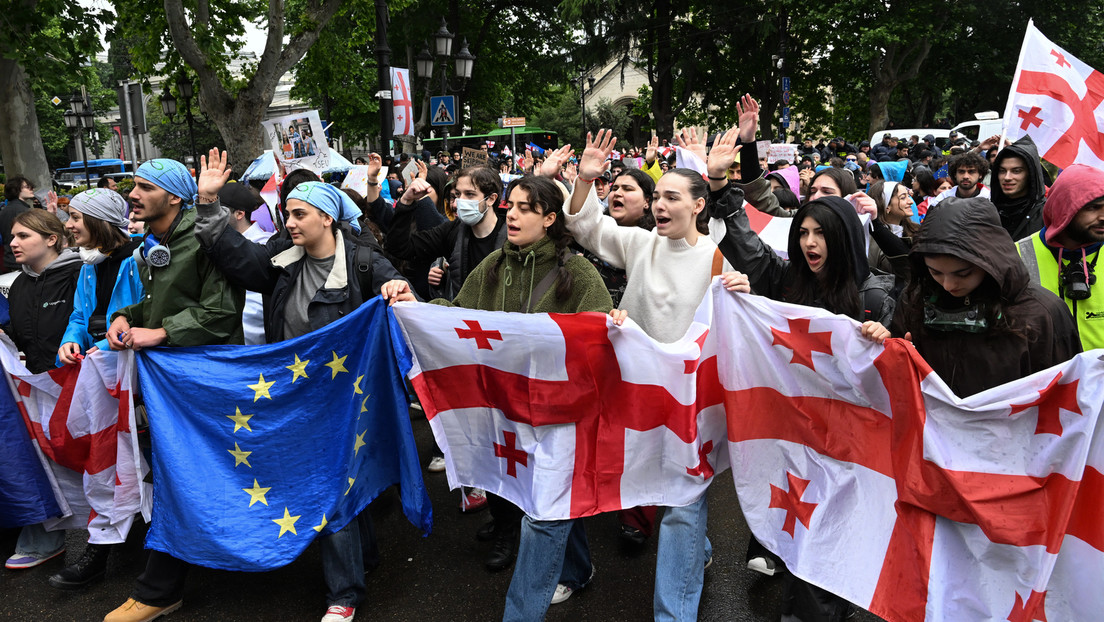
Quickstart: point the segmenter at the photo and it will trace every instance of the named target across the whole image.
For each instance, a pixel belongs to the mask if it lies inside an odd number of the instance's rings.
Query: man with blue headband
[[[359,238],[361,211],[347,194],[319,180],[300,183],[288,194],[285,206],[287,235],[276,235],[263,244],[251,242],[230,225],[230,210],[217,199],[229,176],[225,155],[213,148],[204,162],[200,178],[195,236],[207,254],[233,281],[264,295],[264,327],[268,344],[305,335],[347,315],[376,295],[388,279],[404,279],[383,255],[370,232]],[[324,578],[328,589],[325,622],[351,621],[365,594],[364,557],[356,552],[375,549],[375,542],[362,542],[357,520],[341,530],[320,540]],[[368,513],[363,513],[359,521],[369,522]],[[380,162],[379,156],[372,154],[372,162]]]
[[[213,262],[201,251],[195,236],[197,185],[183,164],[169,159],[149,160],[138,169],[130,198],[135,219],[146,222],[148,233],[134,254],[146,294],[140,301],[115,312],[106,336],[113,350],[146,348],[160,346],[192,346],[243,343],[242,312],[244,305],[244,290],[229,283]],[[105,622],[141,622],[153,619],[180,607],[188,564],[160,551],[151,551],[145,568],[130,599],[105,617]]]

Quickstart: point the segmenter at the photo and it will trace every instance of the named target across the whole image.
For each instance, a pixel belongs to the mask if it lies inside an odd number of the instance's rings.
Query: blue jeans
[[[320,539],[321,553],[324,577],[327,588],[327,606],[338,605],[350,607],[357,607],[363,599],[366,591],[364,563],[360,523],[362,519],[358,518],[350,522],[338,532]]]
[[[539,521],[526,516],[521,521],[521,536],[519,550],[507,596],[503,622],[530,622],[543,620],[558,583],[577,589],[585,586],[591,578],[592,568],[583,520]]]
[[[697,620],[698,610],[704,579],[704,565],[712,554],[712,548],[706,534],[707,514],[707,494],[703,493],[697,501],[685,507],[666,507],[660,526],[653,607],[655,621],[660,622],[681,622]]]
[[[44,557],[56,552],[65,546],[65,530],[47,531],[40,522],[39,524],[27,525],[22,528],[18,537],[15,551],[16,555],[32,555],[38,557]]]

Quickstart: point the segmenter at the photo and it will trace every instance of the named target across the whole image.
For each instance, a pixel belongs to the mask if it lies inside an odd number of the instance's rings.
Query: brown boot
[[[143,604],[130,597],[122,606],[106,615],[103,622],[147,622],[168,614],[182,607],[182,600],[174,604],[164,607],[155,607]]]

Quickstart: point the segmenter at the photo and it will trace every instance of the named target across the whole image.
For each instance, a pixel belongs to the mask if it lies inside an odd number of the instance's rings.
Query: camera
[[[1086,265],[1083,261],[1070,262],[1070,263],[1063,267],[1060,275],[1065,297],[1074,300],[1085,300],[1091,296],[1091,286],[1095,284],[1096,278],[1093,264]]]

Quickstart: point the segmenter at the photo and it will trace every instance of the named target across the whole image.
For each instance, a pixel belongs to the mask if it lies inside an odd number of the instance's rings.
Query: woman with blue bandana
[[[106,339],[107,318],[118,309],[131,305],[141,299],[144,291],[132,253],[141,243],[141,239],[131,238],[127,233],[127,203],[116,191],[100,188],[79,193],[70,203],[70,217],[64,227],[70,234],[83,262],[78,278],[73,310],[58,352],[60,364],[76,364],[86,353],[109,348]],[[89,543],[78,561],[49,578],[49,583],[57,589],[79,589],[104,577],[111,545]]]
[[[369,299],[386,281],[403,278],[375,247],[367,246],[369,259],[363,259],[361,244],[342,233],[346,227],[359,236],[359,209],[345,193],[323,182],[302,182],[289,193],[286,203],[288,237],[275,236],[262,245],[250,242],[229,225],[230,212],[216,198],[231,174],[224,154],[213,148],[203,163],[199,186],[199,199],[196,237],[221,270],[264,295],[264,324],[268,344],[305,335],[345,316]],[[351,621],[365,593],[364,569],[363,544],[375,543],[367,512],[340,531],[320,539],[324,577],[328,588],[325,622]],[[368,270],[372,286],[363,280],[361,267]]]

